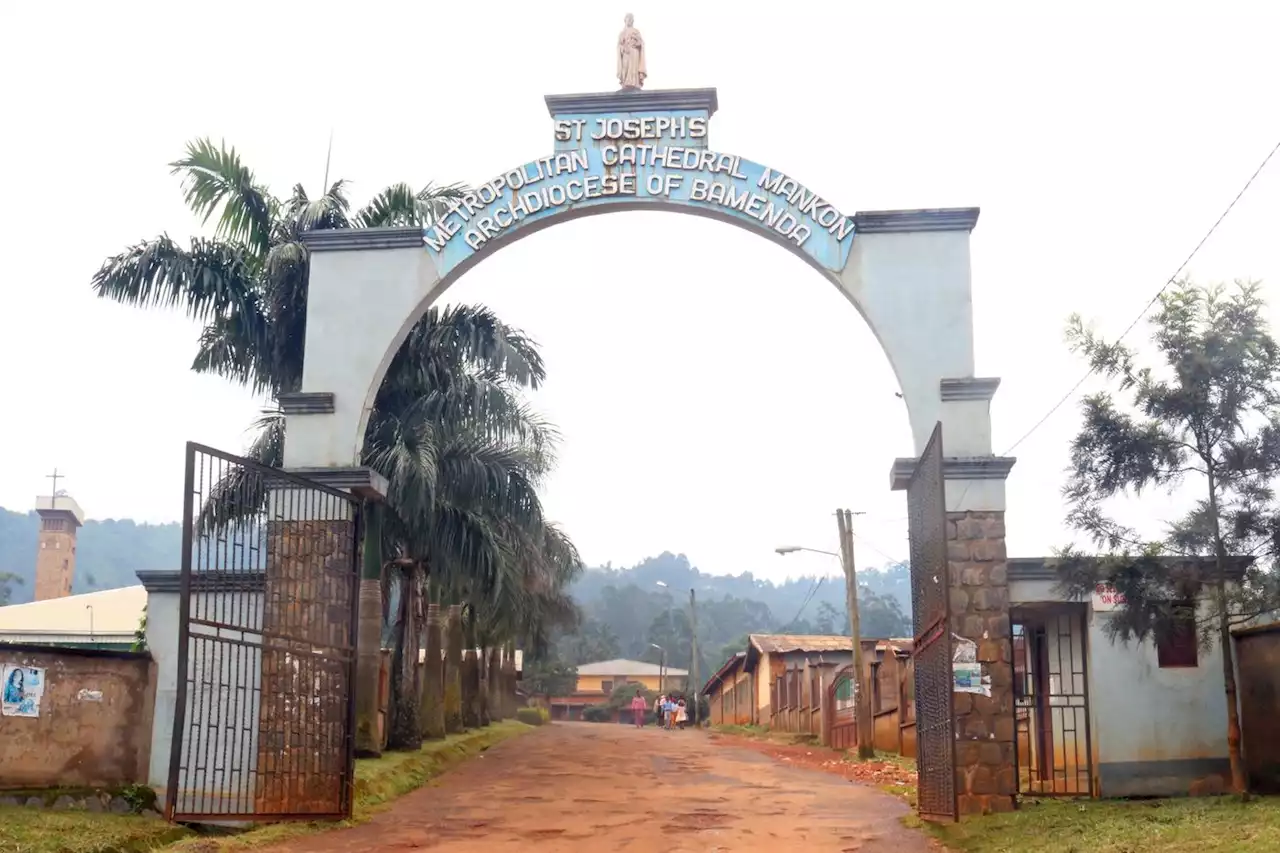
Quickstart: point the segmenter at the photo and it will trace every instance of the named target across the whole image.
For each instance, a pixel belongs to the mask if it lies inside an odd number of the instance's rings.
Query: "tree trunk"
[[[502,696],[504,715],[508,718],[515,718],[518,704],[516,693],[517,677],[515,663],[515,641],[509,641],[506,646],[502,668],[503,675]]]
[[[488,654],[485,646],[477,644],[477,663],[478,683],[477,702],[480,726],[485,727],[491,723],[491,716],[488,699],[488,688],[489,678],[487,672]]]
[[[392,668],[391,699],[392,709],[388,738],[388,749],[411,751],[422,747],[422,735],[419,711],[421,700],[417,675],[419,671],[419,606],[419,582],[414,569],[404,570],[401,578],[399,612]]]
[[[457,733],[463,730],[461,673],[463,640],[462,607],[458,605],[450,605],[448,609],[446,632],[446,650],[444,666],[444,706],[446,729],[447,733]]]
[[[355,752],[358,757],[376,757],[382,753],[382,739],[378,724],[381,657],[382,602],[381,589],[382,556],[381,551],[381,505],[368,502],[365,506],[365,525],[362,560],[362,576],[359,589],[359,606],[357,639]]]
[[[492,720],[501,720],[506,718],[502,702],[502,689],[501,652],[500,648],[494,647],[487,650],[487,671],[488,677],[487,688],[487,703],[489,714]]]
[[[465,729],[475,729],[480,727],[478,699],[478,663],[475,640],[474,614],[468,614],[464,609],[463,618],[463,641],[464,647],[462,669],[462,704],[463,724]]]
[[[1226,569],[1227,557],[1225,544],[1221,535],[1215,473],[1213,464],[1206,464],[1209,492],[1209,503],[1215,541],[1215,560],[1216,566],[1215,593],[1217,613],[1218,641],[1220,646],[1227,706],[1227,740],[1232,789],[1241,795],[1243,799],[1248,799],[1248,785],[1241,752],[1241,729],[1237,699],[1237,688],[1234,663],[1234,652],[1228,608]]]
[[[443,655],[445,628],[445,614],[437,603],[428,604],[427,619],[426,650],[421,693],[421,718],[423,737],[430,739],[442,739],[446,733],[444,694],[444,666]]]

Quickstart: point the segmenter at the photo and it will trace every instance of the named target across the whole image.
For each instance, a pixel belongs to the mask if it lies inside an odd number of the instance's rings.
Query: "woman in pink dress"
[[[644,718],[647,708],[647,704],[641,692],[638,690],[631,703],[631,709],[633,710],[635,727],[642,728],[644,724]]]

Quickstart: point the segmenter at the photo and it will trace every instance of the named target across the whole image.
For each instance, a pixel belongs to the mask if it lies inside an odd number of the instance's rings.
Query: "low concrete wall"
[[[147,781],[155,690],[154,667],[150,654],[144,653],[12,644],[0,646],[0,664],[43,669],[43,692],[39,699],[37,716],[0,716],[0,788],[75,787],[112,787]]]

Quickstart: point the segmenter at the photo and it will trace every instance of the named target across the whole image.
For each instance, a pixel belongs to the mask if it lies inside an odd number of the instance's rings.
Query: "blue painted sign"
[[[707,148],[707,113],[669,111],[650,114],[627,113],[562,115],[555,120],[556,149],[552,154],[496,176],[453,205],[446,216],[424,231],[424,242],[442,278],[475,255],[515,237],[523,229],[551,219],[618,209],[680,209],[730,219],[804,254],[820,267],[837,274],[846,266],[853,240],[854,220],[791,176],[745,159]]]

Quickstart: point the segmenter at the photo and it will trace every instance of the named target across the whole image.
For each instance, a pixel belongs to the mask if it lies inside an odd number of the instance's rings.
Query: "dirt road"
[[[277,853],[321,853],[428,850],[444,853],[578,853],[664,853],[684,851],[739,853],[802,851],[809,853],[922,853],[932,849],[924,836],[900,825],[908,807],[891,796],[830,774],[795,768],[753,750],[717,745],[702,733],[641,730],[617,725],[559,723],[502,744],[441,778],[437,784],[405,796],[368,823],[272,848]]]

